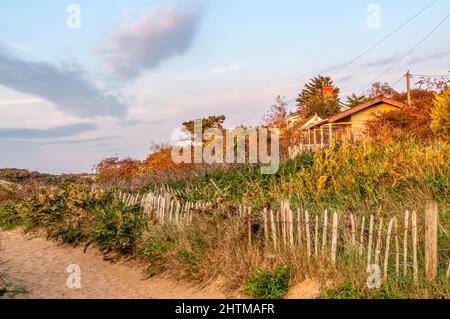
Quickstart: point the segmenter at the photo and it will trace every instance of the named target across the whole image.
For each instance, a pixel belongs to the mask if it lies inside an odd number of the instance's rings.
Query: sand
[[[155,277],[147,280],[144,275],[143,267],[125,262],[114,264],[108,261],[104,261],[101,253],[93,247],[84,253],[82,248],[75,248],[50,241],[41,237],[26,235],[19,230],[0,232],[0,271],[2,281],[11,287],[28,290],[29,294],[10,295],[6,298],[30,298],[45,299],[49,298],[66,299],[76,298],[91,299],[97,298],[102,299],[121,298],[144,299],[192,299],[199,298],[210,299],[227,298],[216,285],[202,289],[168,277]],[[67,279],[72,274],[67,272],[67,267],[74,264],[79,265],[81,289],[71,289],[67,287]]]

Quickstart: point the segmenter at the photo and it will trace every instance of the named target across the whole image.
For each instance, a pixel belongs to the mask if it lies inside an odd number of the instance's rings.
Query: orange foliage
[[[99,178],[105,180],[113,178],[127,178],[138,175],[142,169],[142,163],[141,161],[128,158],[121,160],[117,157],[113,157],[102,160],[99,164],[96,165],[96,169],[99,175]]]
[[[373,118],[367,125],[369,133],[372,136],[388,135],[399,136],[404,134],[422,139],[427,139],[433,136],[430,126],[431,122],[431,115],[432,101],[434,97],[434,92],[420,89],[411,90],[412,105],[398,111],[392,111],[383,113]],[[396,93],[392,98],[405,104],[407,103],[407,97],[406,93]]]

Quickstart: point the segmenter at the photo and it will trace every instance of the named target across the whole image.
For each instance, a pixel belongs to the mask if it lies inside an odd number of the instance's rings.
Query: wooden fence
[[[358,216],[352,213],[348,214],[325,210],[322,214],[311,214],[298,208],[292,209],[290,203],[286,200],[281,202],[279,210],[262,209],[262,211],[256,210],[249,206],[241,205],[236,209],[237,222],[246,227],[248,245],[262,245],[266,251],[295,250],[305,253],[308,261],[314,258],[329,258],[333,266],[340,256],[353,255],[363,259],[368,267],[374,264],[380,267],[385,281],[390,275],[397,281],[403,277],[412,275],[414,282],[418,281],[419,275],[425,274],[428,280],[435,280],[438,270],[438,209],[436,203],[430,201],[423,216],[419,216],[415,211],[407,211],[401,215],[387,219],[377,213],[369,216]],[[173,198],[170,194],[158,195],[151,193],[144,195],[120,194],[116,197],[128,205],[142,204],[145,214],[160,225],[168,223],[182,227],[192,223],[194,214],[200,211],[206,211],[212,207],[212,203],[181,203]],[[450,264],[447,273],[450,277]],[[418,265],[423,265],[422,270]]]

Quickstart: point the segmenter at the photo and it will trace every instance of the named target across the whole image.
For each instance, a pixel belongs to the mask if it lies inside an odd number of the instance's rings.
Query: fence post
[[[356,233],[355,222],[355,218],[353,214],[354,213],[350,214],[351,228],[352,247],[352,249],[355,249],[356,245]]]
[[[374,217],[373,213],[370,217],[369,232],[368,246],[367,255],[367,268],[368,270],[371,264],[371,258],[373,242],[373,235],[374,221]]]
[[[399,278],[399,273],[400,255],[399,242],[398,229],[398,225],[397,218],[394,218],[395,236],[395,241],[396,259],[396,267],[395,265],[396,273],[396,282],[398,282]]]
[[[316,258],[318,255],[318,246],[319,230],[318,231],[319,225],[319,217],[320,216],[316,215],[315,224],[315,230],[314,247],[314,251]]]
[[[329,211],[325,210],[324,215],[324,223],[322,233],[322,253],[325,251],[327,239],[327,235],[328,221],[328,212]]]
[[[263,212],[264,228],[265,247],[266,251],[268,248],[269,237],[268,228],[268,223],[267,212],[267,208],[264,208]]]
[[[248,237],[249,247],[251,247],[252,241],[252,231],[251,227],[252,225],[251,216],[252,212],[251,207],[248,207],[247,209],[248,227]]]
[[[404,245],[403,250],[404,259],[403,268],[403,275],[406,276],[407,272],[407,257],[408,239],[407,241],[408,236],[409,216],[409,211],[405,211],[404,224],[404,236],[403,241]]]
[[[305,221],[306,235],[307,253],[307,260],[309,261],[311,254],[311,245],[310,230],[310,226],[309,215],[308,211],[305,211]]]
[[[360,233],[360,243],[359,252],[359,256],[362,256],[363,254],[364,237],[365,223],[365,216],[363,216],[362,219]]]
[[[272,236],[273,246],[276,251],[277,248],[277,236],[276,227],[273,210],[270,210],[270,221],[272,233]]]
[[[413,277],[414,283],[418,283],[418,275],[417,256],[417,216],[416,211],[412,211],[412,237],[413,243],[412,241],[413,249]]]
[[[425,270],[427,279],[431,281],[435,279],[437,275],[438,259],[438,249],[437,245],[438,229],[438,208],[436,202],[429,202],[426,209],[425,214]]]
[[[376,265],[380,265],[380,258],[382,243],[382,238],[383,222],[384,220],[382,216],[380,219],[378,232],[377,239],[376,247],[375,252],[375,263]]]
[[[294,223],[293,219],[293,215],[292,211],[288,205],[289,209],[288,208],[289,217],[289,225],[290,243],[291,247],[294,248],[294,227],[293,223]]]
[[[331,256],[332,264],[334,265],[336,262],[337,245],[338,231],[338,216],[337,212],[334,212],[333,216],[332,227],[332,241]]]
[[[298,243],[298,247],[301,247],[302,243],[302,221],[300,208],[297,208],[297,231]]]
[[[387,236],[386,241],[385,251],[384,266],[384,280],[387,281],[388,269],[389,260],[390,246],[391,235],[394,223],[394,219],[391,219],[389,223]]]

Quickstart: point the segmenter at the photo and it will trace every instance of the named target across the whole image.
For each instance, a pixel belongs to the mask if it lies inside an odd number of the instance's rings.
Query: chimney
[[[330,98],[334,97],[334,90],[333,86],[327,85],[328,86],[323,86],[322,91],[323,97],[326,98]]]

